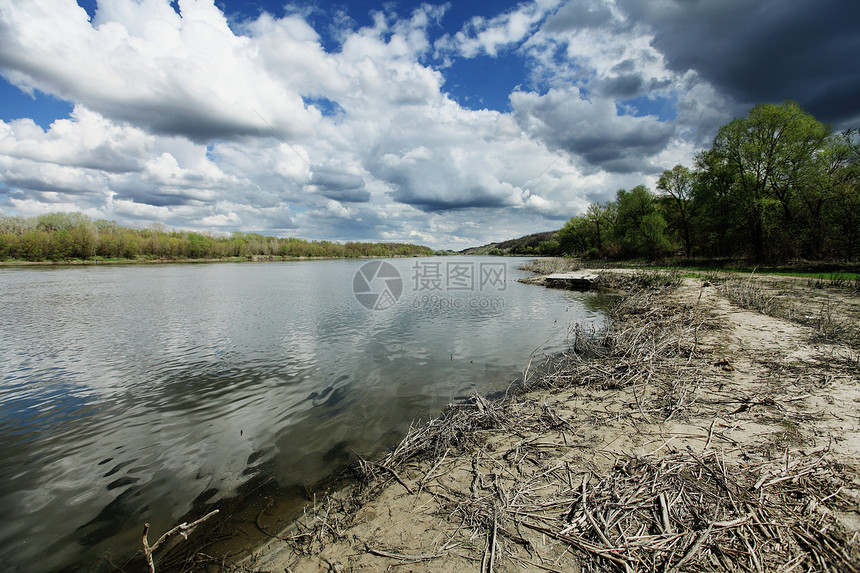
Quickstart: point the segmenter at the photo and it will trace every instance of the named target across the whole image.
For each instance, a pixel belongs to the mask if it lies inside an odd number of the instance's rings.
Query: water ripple
[[[363,261],[330,261],[257,265],[197,265],[0,269],[0,330],[4,352],[0,353],[0,470],[0,562],[36,572],[89,565],[105,549],[119,556],[136,550],[141,522],[150,521],[155,529],[166,529],[193,507],[222,500],[259,480],[272,479],[284,486],[314,482],[345,461],[353,450],[369,454],[397,439],[413,419],[434,415],[456,395],[503,390],[524,365],[533,349],[548,339],[547,352],[562,350],[568,324],[573,318],[602,322],[598,300],[591,296],[544,290],[511,282],[497,296],[505,299],[502,309],[415,309],[410,303],[418,293],[405,292],[401,303],[386,311],[368,312],[352,297],[352,278]],[[408,288],[413,261],[395,260]],[[509,264],[508,279],[519,273]]]

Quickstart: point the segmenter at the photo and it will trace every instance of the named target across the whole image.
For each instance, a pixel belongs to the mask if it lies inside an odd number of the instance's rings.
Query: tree
[[[571,218],[565,224],[557,233],[558,248],[561,254],[576,255],[582,254],[591,246],[588,235],[588,229],[589,223],[585,217],[579,215]]]
[[[670,170],[665,170],[657,182],[657,188],[667,194],[671,199],[672,210],[677,216],[679,229],[683,239],[687,258],[691,256],[692,243],[691,238],[691,232],[692,220],[696,210],[697,204],[693,201],[694,175],[689,169],[681,165],[677,165]]]
[[[628,191],[622,189],[617,192],[616,201],[617,211],[613,234],[621,243],[621,255],[627,257],[645,257],[651,259],[656,259],[666,254],[671,248],[671,243],[665,235],[666,221],[662,214],[658,211],[655,197],[645,185],[639,185]]]
[[[211,251],[215,241],[211,237],[197,233],[188,233],[186,241],[187,245],[187,256],[191,258],[204,258],[211,255]]]
[[[828,238],[832,244],[832,252],[848,259],[856,257],[860,248],[860,130],[850,130],[829,138],[820,159],[824,164],[824,169],[827,192],[823,201],[822,225],[829,229]]]
[[[102,257],[135,259],[139,257],[194,258],[265,255],[279,254],[283,256],[334,257],[431,255],[432,251],[426,247],[408,244],[366,243],[353,242],[345,245],[327,241],[309,241],[293,238],[281,238],[250,233],[246,236],[236,231],[229,237],[214,237],[206,234],[169,231],[163,224],[155,223],[144,229],[135,229],[121,226],[115,222],[101,219],[94,222],[81,213],[63,213],[59,212],[29,218],[0,216],[0,260],[20,258],[31,261]],[[539,244],[535,242],[529,249],[530,253],[554,253],[558,245],[552,239]]]
[[[592,203],[589,207],[585,215],[589,223],[590,242],[592,247],[602,254],[604,250],[604,239],[607,234],[611,230],[614,216],[615,204],[611,202],[605,204],[597,203]]]
[[[700,215],[699,226],[699,233],[702,238],[700,248],[710,256],[724,256],[733,254],[736,250],[736,230],[742,226],[737,220],[738,215],[730,208],[732,203],[733,173],[725,159],[716,154],[706,151],[697,155],[696,160],[697,173],[693,190],[693,200]]]
[[[653,260],[660,258],[668,254],[672,251],[672,244],[665,232],[667,224],[663,216],[658,211],[653,211],[643,217],[640,223],[637,235],[637,252]]]
[[[701,162],[706,168],[718,170],[705,179],[718,180],[729,176],[729,208],[744,231],[744,238],[749,242],[755,261],[762,261],[775,255],[785,255],[785,251],[777,253],[783,246],[790,244],[790,232],[795,222],[795,190],[815,176],[815,153],[829,133],[829,128],[804,111],[795,102],[786,102],[781,105],[761,104],[754,107],[745,118],[739,118],[720,128],[711,149],[704,153]]]

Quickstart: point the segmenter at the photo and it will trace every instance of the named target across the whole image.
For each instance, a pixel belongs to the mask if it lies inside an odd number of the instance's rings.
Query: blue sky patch
[[[483,55],[467,59],[463,58],[455,60],[451,67],[441,70],[446,80],[443,89],[462,107],[475,110],[488,109],[504,112],[510,111],[508,95],[522,82],[525,69],[525,61],[513,52],[492,57]]]
[[[343,108],[336,102],[324,97],[318,97],[314,98],[310,97],[303,97],[304,106],[313,106],[321,112],[323,116],[330,117],[339,115],[344,113]]]
[[[620,101],[616,105],[619,115],[630,115],[636,117],[641,117],[651,115],[655,116],[662,122],[675,120],[677,116],[676,104],[677,102],[677,97],[655,96],[638,96],[638,97]]]
[[[26,118],[32,119],[45,130],[54,120],[68,118],[74,106],[70,103],[35,90],[32,97],[4,79],[0,79],[0,100],[2,104],[0,108],[0,119],[7,122],[17,119]]]

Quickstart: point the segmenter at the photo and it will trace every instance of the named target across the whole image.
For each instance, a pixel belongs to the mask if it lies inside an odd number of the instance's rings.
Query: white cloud
[[[444,37],[436,42],[436,48],[440,53],[455,51],[458,55],[468,58],[483,54],[494,56],[502,49],[508,48],[523,41],[546,16],[549,11],[558,6],[559,0],[545,0],[533,2],[524,2],[514,9],[488,19],[480,16],[473,18],[464,28],[452,36]]]
[[[206,227],[234,227],[241,224],[241,220],[235,212],[231,211],[226,214],[222,213],[205,217],[201,221]]]
[[[557,213],[560,211],[559,206],[557,203],[545,199],[539,195],[531,194],[526,199],[524,205],[527,208],[544,215],[552,215]]]
[[[335,200],[330,200],[326,203],[325,214],[336,218],[347,219],[351,218],[355,213],[351,210],[346,208],[339,202]]]
[[[45,130],[27,119],[0,124],[0,202],[23,214],[70,208],[139,225],[159,221],[173,227],[221,232],[235,230],[283,233],[314,239],[405,240],[416,237],[436,247],[480,243],[553,228],[594,201],[607,199],[618,187],[635,185],[695,150],[685,137],[704,139],[727,111],[718,94],[694,73],[669,72],[647,29],[629,23],[613,2],[528,1],[503,14],[475,20],[432,44],[428,30],[442,22],[445,8],[424,5],[402,18],[380,12],[369,27],[339,29],[340,48],[327,52],[320,35],[299,12],[279,18],[266,14],[231,26],[213,0],[179,0],[178,13],[167,0],[102,0],[93,21],[71,0],[0,0],[0,71],[23,90],[37,89],[75,103],[73,114]],[[443,92],[446,59],[498,54],[513,49],[534,69],[532,83],[510,94],[513,113],[465,110]],[[617,105],[636,94],[676,97],[679,119],[668,123]]]
[[[32,198],[13,198],[9,201],[19,215],[30,217],[60,211],[68,212],[79,211],[95,219],[103,218],[104,214],[101,210],[90,208],[83,210],[77,202],[48,202]]]
[[[84,11],[72,2],[35,0],[23,3],[13,3],[4,10],[0,27],[0,66],[17,70],[7,77],[26,89],[36,88],[75,101],[85,102],[87,107],[113,118],[125,120],[160,133],[184,135],[197,140],[235,135],[267,133],[270,124],[287,134],[305,134],[311,131],[315,116],[307,111],[298,92],[289,84],[288,77],[270,75],[265,71],[258,43],[248,37],[234,35],[224,17],[210,0],[184,0],[180,2],[181,18],[165,0],[149,0],[139,3],[128,0],[112,0],[104,4],[90,24]],[[287,50],[300,43],[295,40],[281,47]],[[262,109],[271,119],[266,120],[258,115]]]
[[[76,106],[68,119],[61,119],[54,122],[47,132],[29,119],[14,120],[8,124],[0,122],[0,154],[19,159],[29,159],[34,161],[80,167],[110,172],[120,172],[137,168],[146,148],[151,145],[154,138],[141,129],[125,125],[117,125],[82,106]]]

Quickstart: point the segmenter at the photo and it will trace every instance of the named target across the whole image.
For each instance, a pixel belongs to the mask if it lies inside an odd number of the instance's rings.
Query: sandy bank
[[[629,296],[613,312],[613,326],[604,334],[574,330],[569,353],[525,374],[528,390],[491,402],[479,397],[449,409],[442,417],[410,432],[397,449],[378,463],[363,463],[364,485],[316,501],[297,522],[281,528],[275,515],[260,514],[256,524],[272,536],[271,542],[231,569],[250,571],[657,571],[860,571],[860,370],[856,349],[822,339],[817,329],[736,307],[718,286],[695,279],[686,279],[669,288],[657,281]],[[618,284],[631,288],[637,282],[625,274]]]

